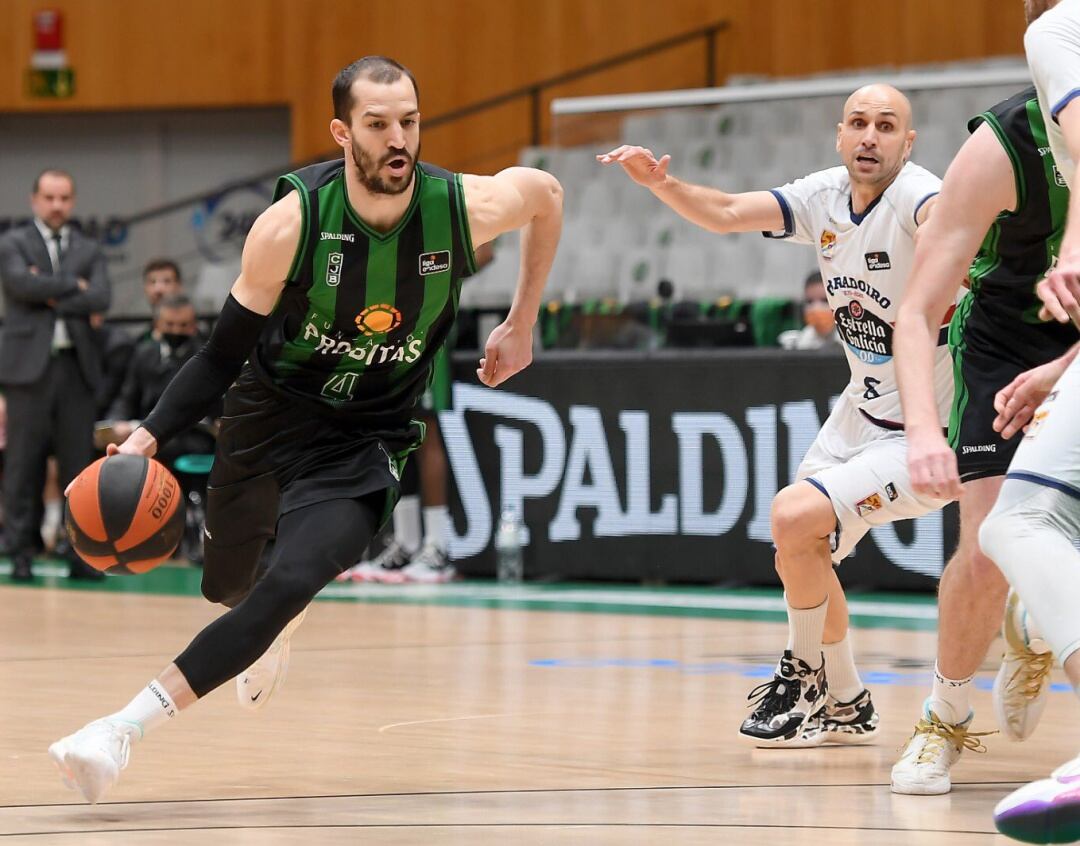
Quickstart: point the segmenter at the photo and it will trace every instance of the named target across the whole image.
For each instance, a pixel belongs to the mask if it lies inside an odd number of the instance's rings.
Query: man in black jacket
[[[103,351],[103,377],[98,393],[98,409],[100,418],[109,418],[112,408],[118,400],[131,359],[137,344],[149,338],[153,328],[152,324],[137,326],[136,331],[115,324],[105,323],[100,329]],[[180,267],[174,260],[167,258],[155,258],[148,262],[143,269],[143,292],[152,313],[156,314],[157,305],[164,299],[182,292],[183,285]]]
[[[62,489],[92,460],[96,389],[101,378],[101,353],[89,315],[106,311],[112,298],[104,256],[98,244],[69,224],[75,201],[74,180],[65,172],[50,168],[36,178],[30,199],[34,220],[0,236],[0,275],[6,310],[0,341],[0,382],[6,394],[8,417],[8,448],[3,484],[6,538],[13,563],[12,579],[23,582],[32,578],[31,559],[39,544],[46,461],[50,451],[57,456]],[[71,576],[92,576],[98,572],[73,559]]]
[[[114,422],[112,427],[114,436],[120,441],[124,440],[138,423],[148,415],[180,368],[201,348],[205,340],[198,332],[194,306],[185,294],[171,294],[154,305],[154,320],[152,330],[138,341],[131,356],[120,393],[109,410],[107,417]],[[169,466],[179,455],[191,453],[213,453],[214,441],[203,425],[180,434],[155,456]]]

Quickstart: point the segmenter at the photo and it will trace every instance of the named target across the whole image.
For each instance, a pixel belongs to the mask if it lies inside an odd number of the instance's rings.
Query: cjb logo
[[[358,328],[365,336],[389,333],[398,327],[402,321],[401,311],[389,304],[373,304],[364,309],[354,320]]]

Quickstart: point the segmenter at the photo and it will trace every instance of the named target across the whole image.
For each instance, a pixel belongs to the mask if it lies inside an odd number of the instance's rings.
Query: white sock
[[[58,531],[62,520],[62,504],[61,500],[50,500],[45,503],[44,507],[43,522],[42,526],[44,530],[50,531],[54,534]]]
[[[413,554],[418,550],[421,544],[421,529],[420,522],[421,516],[419,495],[409,495],[401,497],[393,513],[394,523],[394,538],[407,554]]]
[[[819,606],[807,609],[796,609],[787,603],[787,612],[789,623],[789,639],[787,647],[794,657],[799,658],[813,668],[820,667],[822,659],[822,642],[828,603],[828,597]]]
[[[142,689],[130,703],[121,710],[109,716],[108,718],[133,724],[138,727],[140,739],[150,730],[166,722],[179,712],[163,686],[155,679]]]
[[[449,519],[449,511],[446,505],[423,507],[424,537],[424,544],[433,546],[445,552],[447,548],[447,542]]]
[[[932,692],[927,704],[931,711],[944,723],[954,725],[964,722],[972,713],[970,705],[970,687],[973,676],[959,680],[943,677],[935,662]]]
[[[850,633],[850,631],[841,641],[829,644],[823,644],[826,674],[830,695],[840,703],[849,703],[862,693],[864,687],[854,661]]]

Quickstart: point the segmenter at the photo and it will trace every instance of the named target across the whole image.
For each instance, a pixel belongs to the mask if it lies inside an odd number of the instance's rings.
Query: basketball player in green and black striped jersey
[[[494,388],[531,363],[532,327],[560,236],[562,191],[556,179],[539,170],[512,167],[492,177],[457,174],[420,162],[419,97],[415,81],[407,69],[385,57],[366,57],[344,68],[334,81],[332,134],[345,158],[302,169],[279,180],[273,205],[257,219],[247,238],[239,276],[206,347],[182,369],[146,421],[118,450],[150,457],[167,438],[203,417],[205,408],[227,391],[222,426],[208,493],[203,593],[232,608],[197,635],[185,651],[123,709],[53,744],[49,751],[66,783],[95,803],[117,779],[134,741],[234,676],[242,705],[260,708],[282,682],[288,656],[288,640],[312,598],[341,571],[354,563],[395,506],[404,459],[423,439],[423,426],[412,419],[414,407],[428,385],[433,361],[454,323],[462,280],[473,272],[474,248],[507,231],[523,230],[520,278],[508,318],[489,336],[477,372],[482,383]],[[277,537],[267,570],[257,579],[260,553],[269,537]]]
[[[995,429],[995,396],[1026,371],[1061,357],[1076,339],[1074,328],[1038,319],[1041,303],[1034,288],[1058,260],[1070,194],[1056,166],[1034,88],[1029,88],[971,120],[971,135],[947,172],[935,214],[917,246],[915,263],[896,326],[897,365],[908,436],[908,456],[912,485],[920,492],[944,499],[959,498],[961,523],[959,547],[943,573],[939,594],[939,637],[933,689],[910,741],[892,772],[892,790],[899,793],[938,794],[951,790],[950,769],[965,748],[981,748],[968,730],[973,717],[969,696],[972,678],[982,662],[1002,620],[1008,586],[999,568],[979,550],[978,530],[996,500],[1019,440]],[[994,704],[999,725],[1005,736],[1021,741],[1031,733],[1044,705],[1051,659],[1007,636],[1007,650],[995,686]],[[948,439],[942,433],[929,390],[930,356],[940,317],[952,304],[966,274],[971,287],[954,311],[949,340],[954,362],[955,390]]]

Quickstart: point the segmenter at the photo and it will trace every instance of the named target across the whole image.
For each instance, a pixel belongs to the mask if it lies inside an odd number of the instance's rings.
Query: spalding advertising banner
[[[451,552],[462,573],[490,575],[494,570],[493,538],[503,508],[524,516],[526,578],[582,578],[742,584],[777,584],[770,533],[770,503],[777,490],[790,482],[847,377],[843,357],[764,350],[611,355],[548,354],[497,390],[475,381],[475,356],[456,354],[452,409],[440,415],[455,487]],[[873,529],[840,568],[843,583],[867,588],[926,589],[932,587],[956,538],[953,508],[920,519]]]

